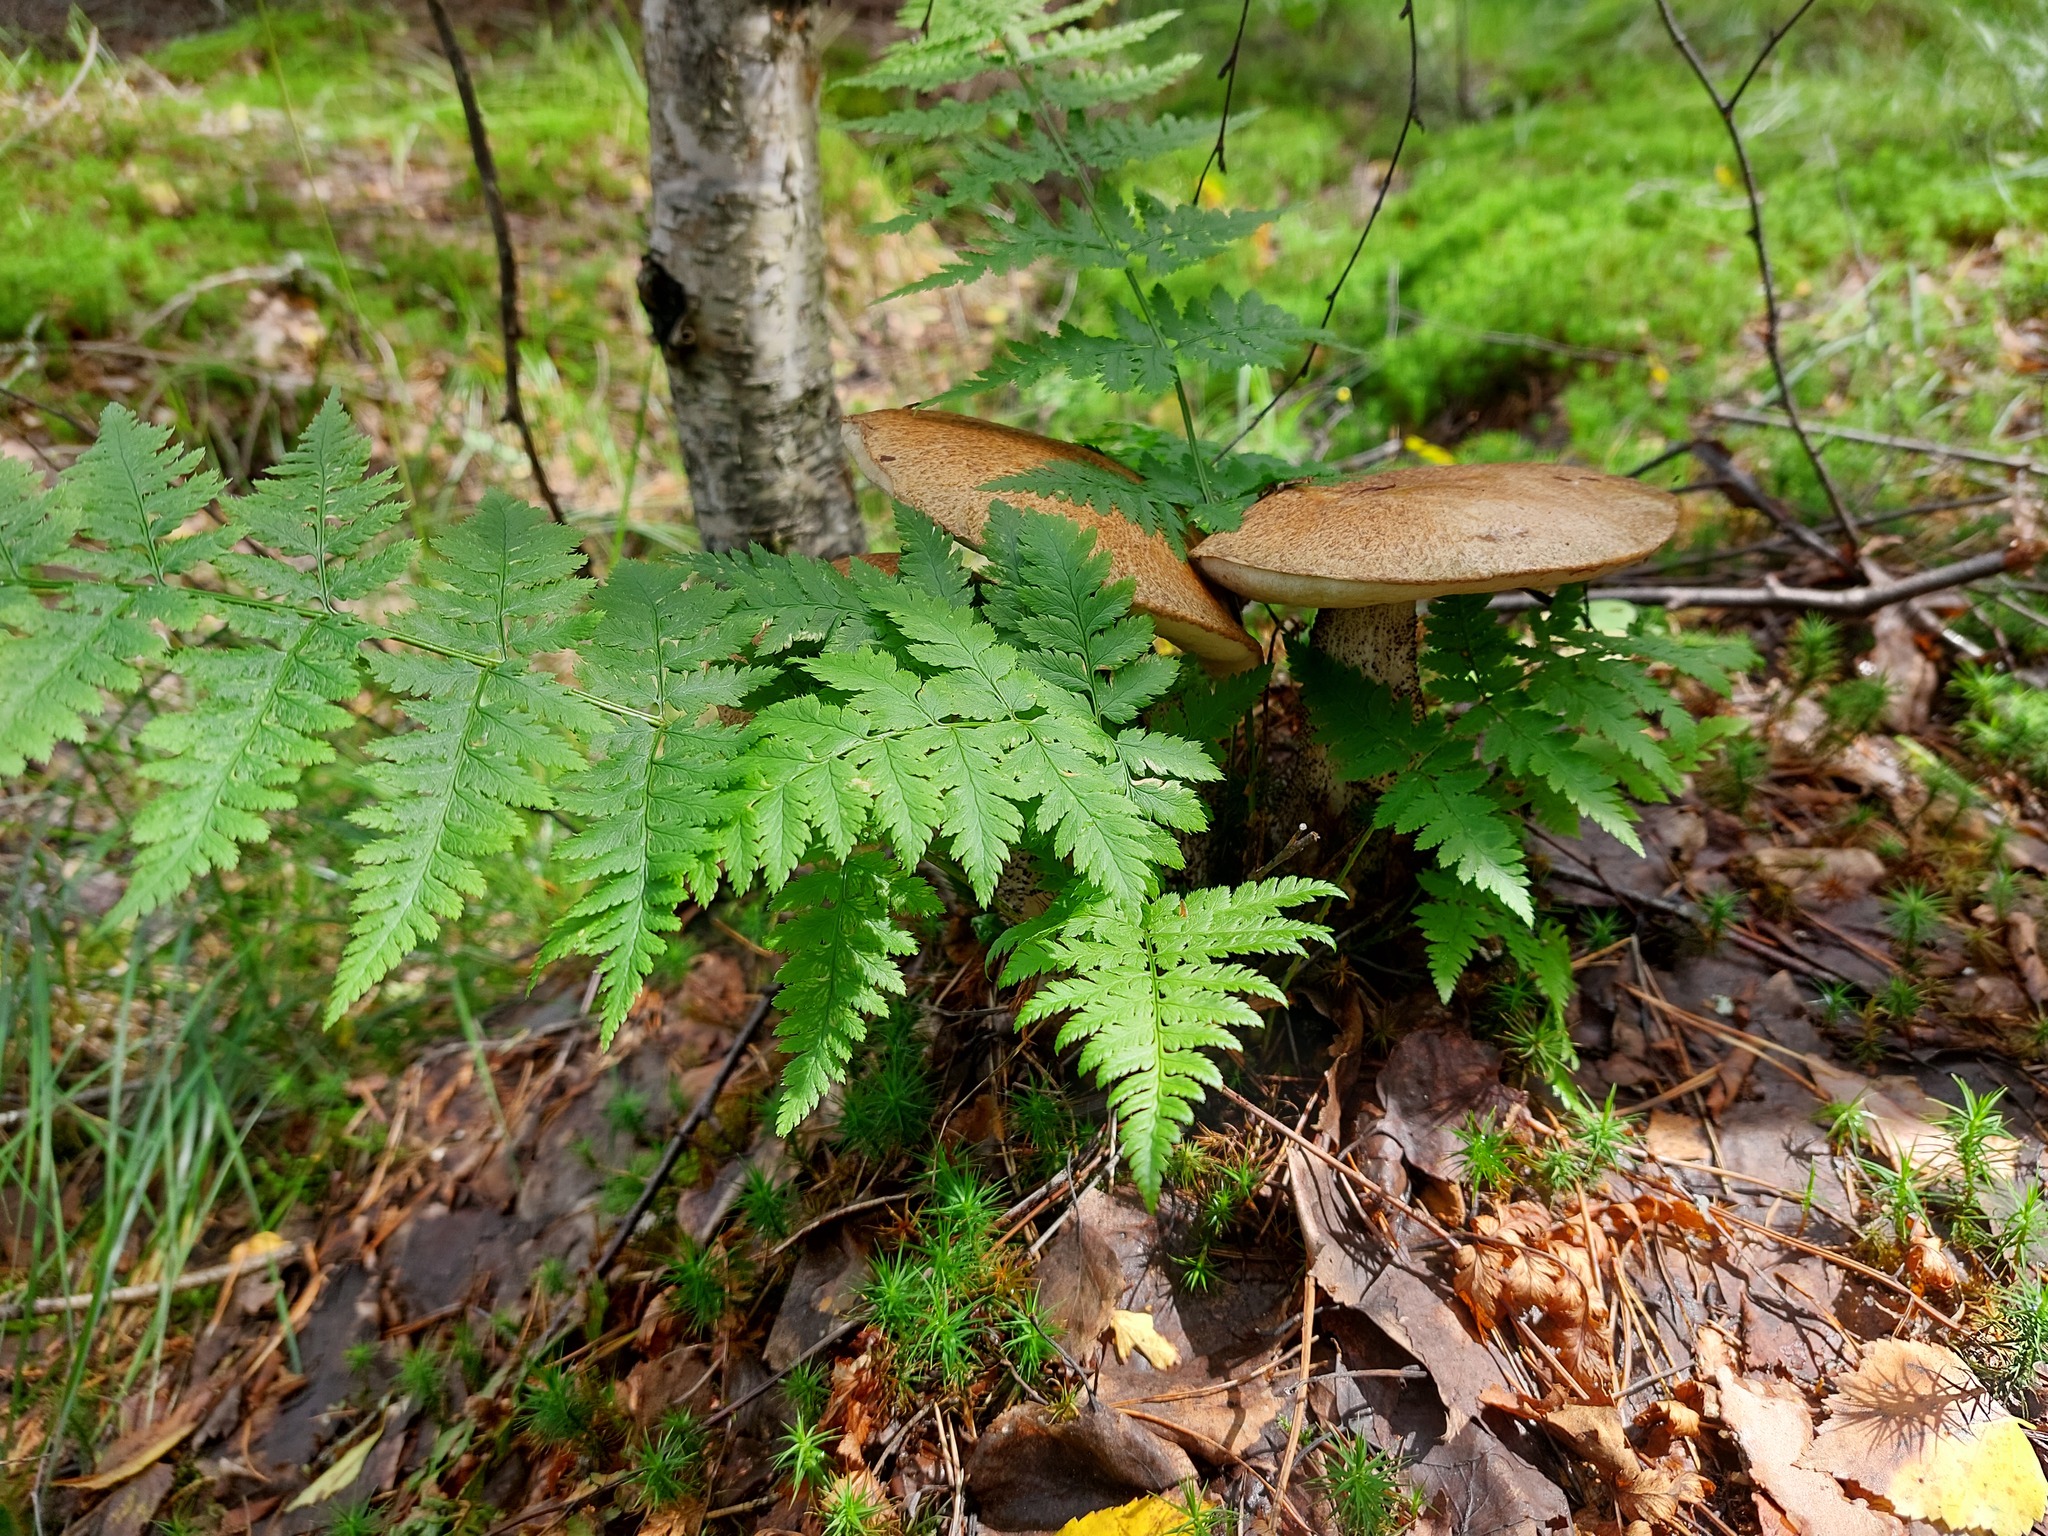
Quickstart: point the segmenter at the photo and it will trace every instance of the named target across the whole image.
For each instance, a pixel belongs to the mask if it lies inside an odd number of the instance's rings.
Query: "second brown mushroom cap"
[[[1334,484],[1309,484],[1282,490],[1251,506],[1237,530],[1210,536],[1190,556],[1209,581],[1252,599],[1322,610],[1313,636],[1319,648],[1410,698],[1419,695],[1416,601],[1445,595],[1559,587],[1586,581],[1638,562],[1661,546],[1676,529],[1676,502],[1670,495],[1636,481],[1558,464],[1507,463],[1422,467],[1392,471]]]

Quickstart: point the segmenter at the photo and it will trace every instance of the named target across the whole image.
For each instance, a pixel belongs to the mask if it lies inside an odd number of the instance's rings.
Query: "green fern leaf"
[[[1098,720],[1122,725],[1171,687],[1176,664],[1153,651],[1153,626],[1148,618],[1130,612],[1133,581],[1109,582],[1110,555],[1096,547],[1094,533],[1061,516],[1017,511],[1004,502],[993,503],[984,539],[995,584],[989,589],[984,610],[997,632],[1013,644],[1036,675],[1087,703]]]
[[[417,946],[430,941],[485,889],[479,862],[511,847],[525,828],[520,812],[549,808],[553,797],[536,773],[569,773],[586,761],[562,732],[592,723],[588,712],[551,676],[528,669],[532,654],[569,645],[582,627],[576,534],[501,492],[490,492],[474,515],[435,540],[411,631],[433,644],[474,653],[476,660],[417,652],[373,652],[369,667],[379,683],[403,699],[416,727],[375,744],[369,779],[378,799],[352,818],[380,835],[356,854],[352,925],[325,1016],[334,1021]]]
[[[234,868],[241,845],[268,841],[272,817],[297,805],[295,787],[305,768],[334,758],[325,737],[352,724],[353,716],[338,704],[358,692],[358,632],[342,621],[310,621],[291,615],[239,610],[232,617],[245,644],[187,649],[172,663],[193,692],[188,710],[158,715],[141,734],[141,744],[155,754],[141,766],[140,776],[163,787],[139,811],[130,834],[138,849],[127,889],[108,920],[119,923],[145,914],[173,899],[209,870]]]
[[[602,1039],[607,1045],[680,923],[677,909],[687,898],[708,904],[718,889],[721,864],[731,853],[741,809],[736,765],[744,732],[706,717],[715,708],[735,708],[773,675],[771,669],[730,665],[745,625],[732,619],[733,593],[706,586],[683,587],[673,569],[631,560],[618,566],[595,598],[596,622],[579,652],[586,685],[601,697],[657,715],[663,724],[622,719],[597,740],[595,760],[563,781],[558,793],[559,806],[583,825],[555,854],[568,878],[591,882],[585,894],[561,916],[537,960],[543,965],[569,953],[597,956]]]
[[[81,589],[65,608],[34,607],[9,616],[16,633],[0,640],[0,779],[18,776],[29,761],[46,761],[58,742],[84,742],[87,723],[104,709],[105,692],[132,693],[142,682],[135,663],[161,657],[164,645],[155,630],[138,612],[136,599],[120,591]]]
[[[801,556],[780,555],[755,545],[746,549],[695,556],[685,567],[712,584],[735,592],[738,608],[760,624],[751,646],[757,655],[775,655],[799,645],[819,644],[828,650],[854,650],[876,638],[867,601],[855,579],[834,569],[830,563]]]
[[[132,835],[139,849],[126,893],[111,915],[116,922],[143,915],[175,897],[207,871],[234,867],[242,844],[267,840],[271,817],[296,805],[295,785],[305,769],[334,755],[322,738],[352,722],[338,704],[358,691],[357,631],[335,605],[383,591],[409,568],[415,548],[406,540],[377,543],[401,515],[390,472],[370,473],[370,441],[352,427],[335,394],[330,396],[294,447],[234,509],[233,528],[267,551],[260,555],[226,552],[213,557],[218,568],[284,600],[338,614],[324,621],[237,605],[227,610],[238,645],[212,644],[182,651],[173,663],[193,695],[187,711],[157,716],[140,738],[153,755],[140,772],[164,788],[138,813]]]
[[[1316,923],[1284,916],[1285,909],[1319,897],[1335,899],[1343,892],[1329,883],[1289,877],[1136,902],[1096,899],[1067,918],[1056,939],[1018,946],[1004,980],[1053,969],[1071,972],[1042,986],[1018,1011],[1019,1026],[1066,1014],[1055,1047],[1082,1044],[1079,1067],[1106,1088],[1133,1178],[1149,1203],[1156,1202],[1165,1161],[1207,1087],[1222,1082],[1211,1053],[1238,1048],[1238,1031],[1259,1025],[1246,997],[1281,1000],[1278,985],[1236,957],[1300,953],[1306,941],[1327,941],[1327,930]]]
[[[1154,487],[1087,460],[1052,460],[1042,465],[987,482],[982,489],[994,491],[1021,491],[1055,498],[1120,516],[1146,531],[1164,536],[1179,556],[1185,557],[1185,525],[1188,517],[1183,504],[1161,493]]]
[[[0,623],[7,623],[13,615],[39,606],[36,595],[27,585],[41,567],[63,556],[70,543],[74,522],[57,498],[46,493],[31,468],[15,459],[0,456]]]
[[[1383,684],[1335,660],[1314,644],[1290,648],[1288,661],[1299,681],[1317,741],[1324,747],[1340,780],[1367,784],[1400,774],[1441,739],[1439,724],[1426,720],[1418,722],[1413,704],[1398,698]]]
[[[1438,862],[1467,884],[1493,895],[1528,924],[1534,917],[1518,823],[1493,792],[1486,768],[1461,760],[1460,744],[1455,743],[1428,755],[1397,778],[1377,802],[1373,825],[1416,837],[1417,847],[1435,853]]]
[[[931,519],[908,508],[899,506],[896,523],[901,552],[899,580],[908,587],[937,599],[951,607],[964,608],[972,603],[972,584],[952,538]]]
[[[294,446],[233,509],[236,528],[267,552],[260,555],[225,553],[215,561],[221,569],[258,589],[295,603],[328,609],[385,590],[408,571],[418,551],[410,539],[382,540],[403,514],[392,469],[371,473],[372,444],[351,423],[336,394],[332,392]]]
[[[907,990],[896,959],[916,952],[918,942],[895,919],[928,915],[940,909],[936,895],[923,880],[900,869],[881,853],[863,852],[846,859],[836,868],[816,870],[790,882],[774,904],[784,920],[770,933],[769,944],[786,957],[778,972],[778,1003],[784,1014],[776,1035],[790,1057],[776,1104],[776,1133],[788,1136],[844,1075],[853,1052],[866,1038],[869,1023]]]
[[[60,478],[60,492],[77,512],[79,531],[102,547],[74,551],[71,562],[107,580],[150,585],[160,590],[140,609],[178,628],[190,624],[204,611],[204,598],[196,592],[170,587],[170,578],[185,574],[224,551],[233,541],[233,531],[223,528],[192,534],[180,533],[185,524],[202,514],[220,495],[224,484],[216,472],[200,469],[204,456],[197,450],[181,450],[172,445],[170,428],[147,426],[124,406],[109,404],[102,414],[97,440]]]

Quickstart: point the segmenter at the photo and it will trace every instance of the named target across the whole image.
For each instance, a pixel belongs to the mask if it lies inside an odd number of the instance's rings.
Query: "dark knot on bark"
[[[649,322],[653,340],[668,361],[677,362],[695,347],[696,336],[688,320],[689,300],[683,286],[663,265],[655,253],[643,252],[636,284],[639,300]]]

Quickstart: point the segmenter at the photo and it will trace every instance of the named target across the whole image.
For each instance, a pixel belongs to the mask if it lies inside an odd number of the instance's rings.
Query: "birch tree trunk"
[[[827,556],[857,552],[866,546],[840,439],[829,342],[817,124],[819,79],[807,6],[785,0],[642,0],[650,121],[651,247],[643,261],[639,294],[666,359],[697,525],[706,548],[723,549],[753,542]]]

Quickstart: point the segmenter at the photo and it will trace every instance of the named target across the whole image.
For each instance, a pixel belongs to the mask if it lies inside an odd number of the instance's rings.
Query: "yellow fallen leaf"
[[[1187,1507],[1156,1495],[1148,1495],[1123,1505],[1097,1511],[1070,1521],[1059,1531],[1058,1536],[1171,1536],[1186,1529],[1190,1522]]]
[[[1950,1531],[1985,1531],[1992,1536],[2024,1536],[2048,1509],[2048,1486],[2022,1424],[1990,1400],[1962,1358],[1940,1345],[1881,1338],[1868,1344],[1857,1370],[1837,1379],[1825,1404],[1829,1417],[1799,1462],[1866,1491],[1906,1518],[1934,1521]]]
[[[1158,1333],[1151,1312],[1119,1310],[1113,1313],[1112,1321],[1114,1349],[1120,1362],[1127,1362],[1134,1348],[1156,1369],[1169,1370],[1180,1364],[1180,1352],[1171,1342]]]
[[[263,1263],[270,1259],[292,1253],[295,1246],[290,1240],[273,1231],[260,1231],[232,1246],[228,1256],[228,1263],[239,1270]]]
[[[355,1482],[370,1454],[382,1437],[383,1429],[390,1421],[388,1415],[383,1424],[345,1449],[330,1467],[312,1482],[285,1507],[288,1512],[310,1507],[343,1492]]]
[[[1427,463],[1437,465],[1448,465],[1456,462],[1454,455],[1447,450],[1416,435],[1409,435],[1403,439],[1403,446],[1406,450]]]

